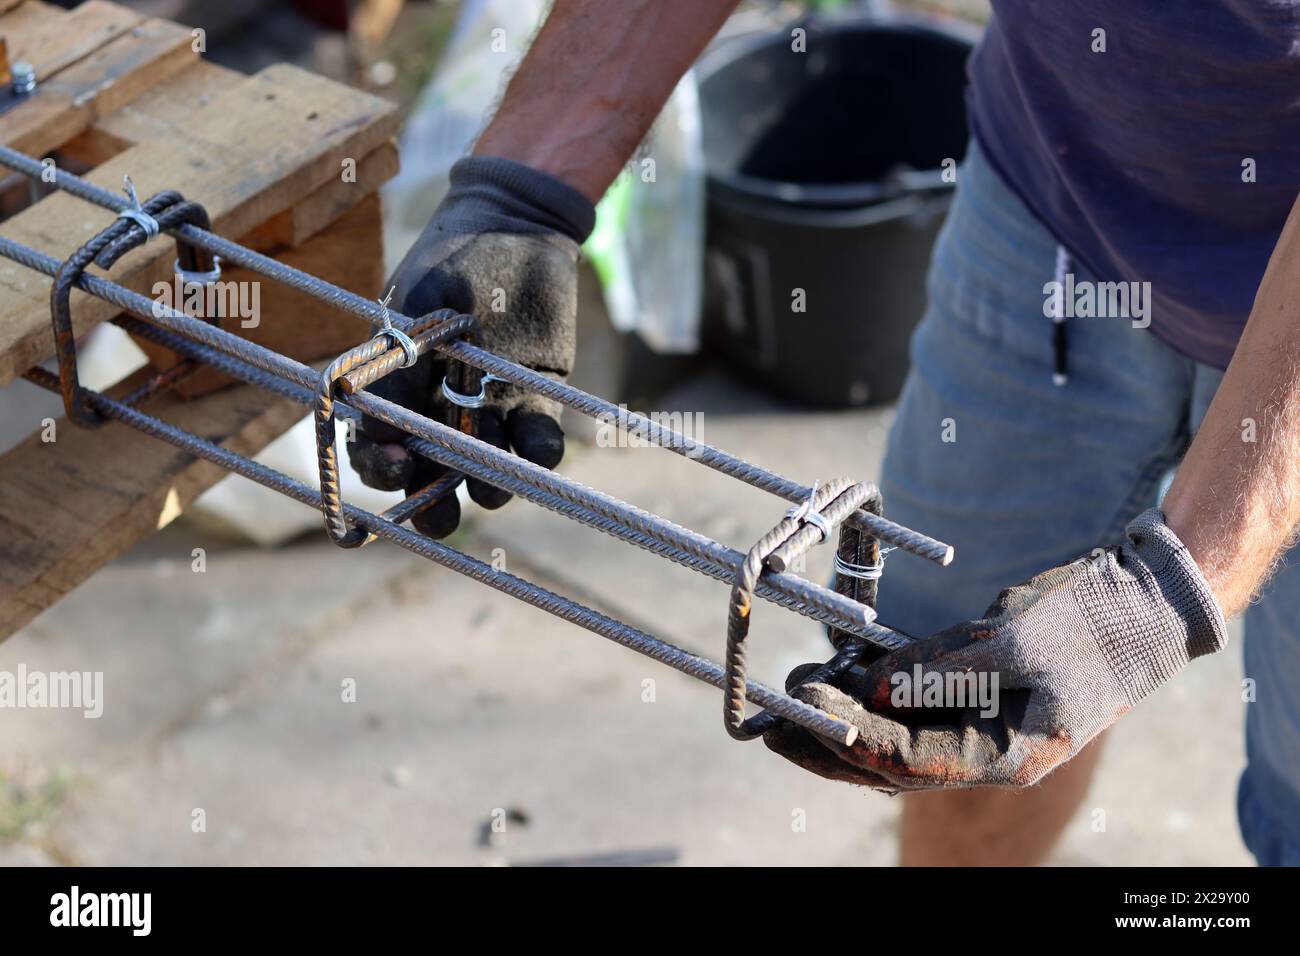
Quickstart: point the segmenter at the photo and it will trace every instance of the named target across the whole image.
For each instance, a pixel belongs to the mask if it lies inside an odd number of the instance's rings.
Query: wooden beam
[[[132,100],[128,105],[100,119],[75,139],[62,145],[61,152],[90,167],[102,164],[137,143],[152,140],[164,141],[178,135],[178,124],[214,97],[245,79],[242,74],[203,60],[193,60],[162,87],[145,92]],[[399,172],[400,164],[396,143],[389,139],[356,163],[355,175],[333,179],[241,238],[241,242],[263,252],[298,246],[336,221],[356,203],[358,196],[369,196]]]
[[[38,433],[0,457],[0,562],[0,641],[20,628],[103,565],[170,522],[202,492],[227,472],[126,426],[114,422],[93,430],[80,429],[61,418],[55,425],[55,441],[44,443]],[[304,407],[248,386],[238,386],[189,402],[177,396],[163,396],[144,409],[240,454],[253,455],[305,414]]]
[[[124,174],[130,174],[143,197],[164,189],[176,189],[207,207],[216,232],[242,236],[342,175],[345,159],[361,160],[394,136],[398,120],[396,108],[387,102],[287,65],[270,67],[228,89],[177,122],[177,137],[134,145],[94,170],[87,178],[110,189],[119,189]],[[49,280],[7,260],[0,265],[0,386],[53,353],[48,306]],[[110,221],[112,215],[71,196],[56,193],[0,225],[2,234],[62,259]],[[110,273],[115,280],[144,293],[169,270],[175,254],[173,241],[159,238],[125,257]],[[79,334],[116,313],[113,306],[79,294],[74,295],[74,327]]]
[[[76,63],[115,38],[125,35],[145,19],[141,15],[125,7],[102,0],[90,0],[67,12],[50,4],[30,0],[2,16],[0,27],[7,42],[11,62],[26,61],[35,68],[38,81],[43,81]]]
[[[157,19],[137,23],[126,33],[115,36],[72,65],[51,76],[38,72],[38,91],[31,99],[0,116],[0,140],[16,149],[40,157],[86,130],[96,119],[123,106],[145,90],[158,86],[189,64],[198,62],[189,31],[183,26]]]
[[[394,142],[388,141],[356,163],[355,175],[346,180],[332,180],[298,203],[269,220],[241,241],[263,252],[278,247],[296,247],[334,223],[357,203],[358,190],[370,196],[401,169],[398,150]]]
[[[34,61],[40,84],[37,95],[0,116],[0,140],[37,156],[58,148],[62,162],[92,167],[86,178],[115,192],[129,173],[143,197],[170,188],[206,205],[216,230],[362,294],[375,295],[382,277],[382,235],[377,187],[396,172],[396,108],[383,100],[285,65],[246,78],[195,57],[189,29],[95,0],[67,12],[35,0],[0,0],[0,28],[14,58]],[[115,422],[87,431],[60,419],[48,444],[39,432],[0,457],[0,639],[17,630],[100,567],[167,523],[225,472]],[[305,414],[303,407],[241,384],[190,399],[176,392],[153,400],[145,410],[243,454],[254,454]],[[341,350],[367,337],[364,323],[263,279],[261,324],[254,330],[227,327],[303,360]],[[0,259],[0,386],[52,354],[48,277]],[[111,221],[110,212],[55,192],[0,224],[0,233],[62,259]],[[147,295],[156,279],[171,279],[175,243],[162,236],[129,254],[110,271],[111,278]],[[74,325],[79,334],[116,314],[116,308],[75,292]],[[220,384],[208,371],[187,384],[192,395]],[[246,283],[259,279],[228,264],[223,279]],[[119,393],[144,379],[141,371],[114,390]]]
[[[181,126],[190,120],[196,110],[204,109],[210,102],[246,79],[245,75],[202,59],[194,59],[163,86],[141,92],[127,106],[98,119],[92,128],[96,132],[127,144],[173,138],[181,134]]]

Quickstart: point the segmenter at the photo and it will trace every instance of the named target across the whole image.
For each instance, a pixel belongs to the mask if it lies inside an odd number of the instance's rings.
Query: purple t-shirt
[[[1300,189],[1300,0],[992,0],[994,16],[971,63],[971,124],[983,150],[1002,177],[1069,252],[1103,281],[1151,282],[1151,331],[1182,354],[1222,368],[1228,364],[1272,249]]]

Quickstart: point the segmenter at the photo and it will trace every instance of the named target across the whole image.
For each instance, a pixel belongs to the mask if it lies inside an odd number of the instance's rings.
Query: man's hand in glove
[[[1219,650],[1226,641],[1224,617],[1196,563],[1156,509],[1131,522],[1125,543],[1040,574],[1027,583],[1003,592],[982,619],[959,625],[886,656],[840,681],[840,689],[824,684],[798,684],[811,665],[791,673],[792,695],[855,724],[859,738],[848,748],[786,723],[765,735],[769,748],[819,775],[887,790],[984,786],[1021,787],[1031,785],[1080,751],[1089,741],[1197,657]],[[902,674],[914,685],[919,663],[922,689],[953,674],[968,690],[997,674],[996,715],[985,716],[974,694],[967,692],[963,707],[896,707],[890,700]]]
[[[571,372],[575,347],[577,264],[579,248],[595,224],[593,203],[565,183],[520,163],[492,156],[475,156],[458,161],[450,172],[451,188],[430,222],[397,269],[389,284],[396,287],[392,307],[413,318],[443,308],[475,316],[480,324],[484,349],[561,381]],[[487,403],[478,414],[477,437],[550,469],[559,463],[565,449],[558,404],[501,381],[487,387]],[[351,462],[366,484],[381,489],[415,492],[447,470],[402,448],[403,432],[367,417],[350,448]],[[393,372],[370,388],[374,393],[439,421],[447,421],[447,401],[441,391],[447,363],[436,353],[426,353],[414,367]],[[437,539],[448,535],[459,523],[460,507],[454,494],[414,518],[415,528]],[[473,478],[467,482],[470,497],[485,508],[500,508],[511,496]]]

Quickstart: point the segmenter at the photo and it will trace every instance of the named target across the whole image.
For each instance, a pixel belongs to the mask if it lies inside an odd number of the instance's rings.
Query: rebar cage
[[[901,648],[911,639],[878,623],[874,607],[884,543],[946,566],[954,557],[951,546],[883,518],[877,487],[840,478],[809,488],[608,402],[482,349],[474,317],[444,310],[414,319],[214,234],[202,207],[169,190],[140,204],[129,181],[123,196],[1,145],[0,165],[116,213],[115,221],[63,261],[1,236],[0,255],[52,278],[51,305],[58,373],[34,366],[24,377],[61,394],[70,420],[85,428],[118,421],[322,511],[329,538],[342,547],[357,548],[379,537],[724,690],[724,726],[736,739],[751,739],[783,719],[848,746],[857,736],[852,724],[746,676],[745,652],[754,595],[826,625],[837,652],[804,680],[834,680],[869,652]],[[724,660],[720,665],[424,535],[402,524],[456,489],[467,475],[732,586]],[[514,383],[794,504],[747,554],[475,438],[475,405],[492,381]],[[370,323],[372,336],[319,370],[223,330],[214,317],[197,318],[85,270],[92,264],[106,270],[125,253],[164,232],[177,240],[176,272],[185,286],[217,282],[225,260],[314,297]],[[316,488],[141,411],[141,405],[204,365],[313,409],[320,477]],[[344,502],[340,492],[335,421],[359,422],[363,414],[405,432],[405,448],[449,468],[448,473],[379,515]],[[118,400],[80,385],[69,296],[73,287],[122,309],[115,323],[176,353],[182,360]],[[461,405],[445,424],[367,392],[368,386],[432,350],[446,357]],[[833,587],[826,587],[789,573],[798,556],[838,532]],[[763,710],[746,719],[749,701]]]

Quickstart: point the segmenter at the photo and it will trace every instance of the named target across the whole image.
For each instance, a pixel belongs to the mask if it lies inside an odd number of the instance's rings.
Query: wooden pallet
[[[383,100],[283,64],[246,77],[201,60],[190,28],[96,0],[66,11],[35,0],[0,0],[0,31],[11,59],[32,62],[40,82],[36,94],[0,116],[0,141],[37,157],[49,156],[113,191],[129,173],[143,197],[171,188],[206,206],[216,231],[367,296],[376,295],[383,280],[381,223],[376,189],[397,171],[395,108]],[[57,421],[54,442],[41,441],[41,422],[33,420],[31,437],[0,457],[0,640],[17,630],[98,568],[176,517],[196,496],[223,476],[221,471],[115,422],[90,431]],[[244,386],[227,386],[211,377],[190,380],[186,393],[162,396],[146,409],[244,454],[253,454],[303,416],[300,407]],[[266,280],[261,283],[261,323],[256,330],[231,329],[307,362],[336,354],[366,337],[364,324]],[[53,355],[47,278],[0,258],[0,387]],[[1,234],[62,258],[111,221],[111,213],[55,192],[0,222]],[[115,281],[144,293],[171,274],[175,243],[163,236],[126,256],[109,273]],[[79,335],[114,316],[113,306],[75,292],[74,326]],[[159,368],[176,358],[156,348],[148,353]],[[251,278],[229,269],[222,279]]]

